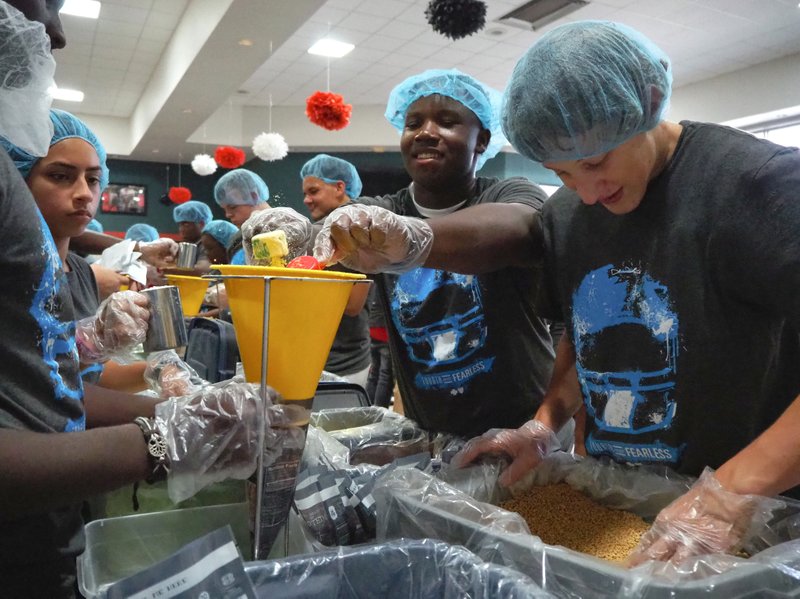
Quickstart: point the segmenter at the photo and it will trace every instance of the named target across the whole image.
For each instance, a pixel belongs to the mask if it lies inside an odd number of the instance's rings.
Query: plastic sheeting
[[[313,555],[247,564],[246,571],[253,582],[259,597],[273,597],[315,599],[429,599],[535,599],[553,597],[534,584],[529,578],[509,568],[483,562],[466,549],[431,540],[397,540],[390,543],[327,551]]]
[[[648,599],[667,597],[685,598],[719,596],[731,599],[750,597],[800,597],[800,502],[785,500],[787,506],[774,516],[768,528],[755,533],[744,546],[753,557],[749,559],[719,554],[692,558],[675,567],[661,563],[651,562],[631,570],[566,548],[546,545],[529,533],[527,526],[520,516],[474,498],[446,483],[419,471],[397,470],[378,481],[373,491],[377,506],[377,538],[436,538],[454,544],[462,544],[486,561],[512,566],[558,597],[577,598],[644,597]],[[601,504],[631,511],[651,520],[664,506],[688,489],[692,479],[662,470],[630,467],[557,453],[513,488],[517,493],[531,486],[564,482],[586,493]],[[573,525],[581,526],[577,516]]]

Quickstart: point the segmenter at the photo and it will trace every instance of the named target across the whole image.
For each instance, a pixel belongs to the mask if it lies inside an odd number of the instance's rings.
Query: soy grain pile
[[[649,527],[641,518],[629,512],[607,508],[596,503],[587,496],[564,483],[535,487],[526,494],[500,504],[503,509],[521,514],[533,534],[549,545],[559,545],[607,560],[621,562],[627,558]]]

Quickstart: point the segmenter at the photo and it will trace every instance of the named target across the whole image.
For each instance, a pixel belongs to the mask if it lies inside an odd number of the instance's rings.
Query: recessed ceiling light
[[[82,102],[84,99],[84,92],[77,90],[75,90],[53,86],[48,90],[51,94],[54,100],[60,100],[72,102]]]
[[[60,11],[61,14],[65,14],[82,17],[97,19],[99,16],[101,4],[98,0],[66,0]]]
[[[247,47],[252,46],[254,42],[251,39],[247,38],[243,38],[238,41],[239,46],[243,46]]]
[[[159,153],[160,150],[157,148],[156,148],[152,150],[152,153],[156,154]]]
[[[187,108],[189,107],[182,109],[182,113],[186,114],[190,114],[193,112],[192,108]]]
[[[315,43],[308,49],[308,53],[318,55],[336,58],[343,57],[354,49],[354,45],[329,38],[323,38]]]

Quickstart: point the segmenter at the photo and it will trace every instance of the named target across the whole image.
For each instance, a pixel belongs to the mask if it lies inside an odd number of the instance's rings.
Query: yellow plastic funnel
[[[168,274],[166,277],[169,285],[173,285],[178,288],[184,315],[188,317],[198,315],[209,283],[209,280],[198,277]]]
[[[267,382],[281,394],[285,400],[307,400],[314,397],[318,383],[351,291],[356,281],[366,279],[365,275],[341,272],[238,265],[214,265],[223,275],[244,276],[248,278],[224,278],[236,335],[247,381],[258,384],[261,380],[265,276],[270,278],[268,361]]]

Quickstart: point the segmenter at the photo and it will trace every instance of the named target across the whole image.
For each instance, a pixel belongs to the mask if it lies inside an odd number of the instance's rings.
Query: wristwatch
[[[138,417],[133,420],[141,429],[146,441],[149,460],[152,467],[151,474],[144,480],[149,484],[165,480],[169,471],[169,464],[167,454],[167,443],[155,424],[155,419],[143,417]]]

